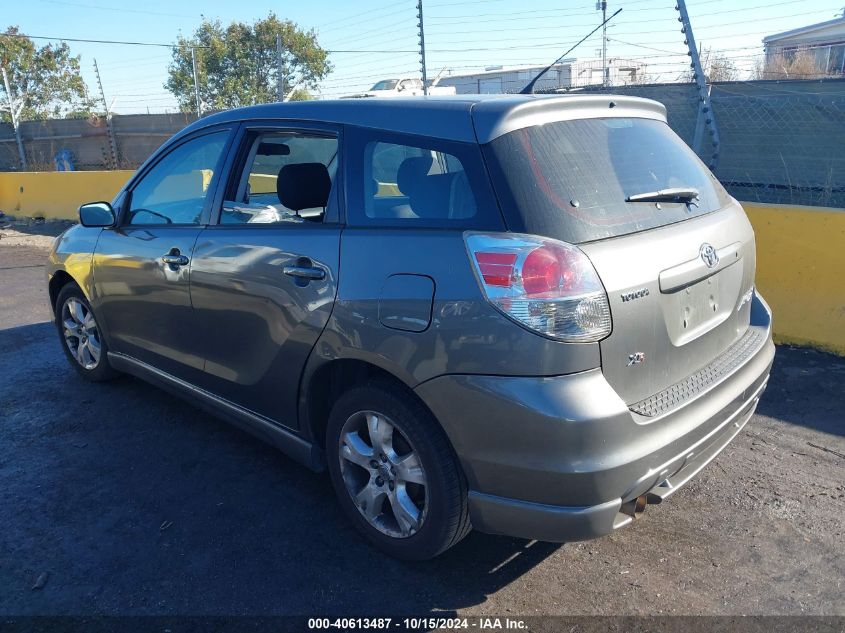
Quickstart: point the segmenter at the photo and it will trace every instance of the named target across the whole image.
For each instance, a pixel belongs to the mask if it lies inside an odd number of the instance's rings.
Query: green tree
[[[329,53],[318,45],[315,31],[303,31],[292,21],[279,19],[271,12],[267,18],[251,24],[234,22],[225,27],[218,21],[204,20],[190,39],[180,36],[172,52],[172,60],[168,69],[169,77],[164,86],[176,97],[182,111],[191,112],[196,110],[193,70],[192,47],[196,58],[200,98],[204,108],[223,109],[276,101],[279,70],[277,54],[277,35],[281,37],[283,84],[286,88],[286,97],[301,98],[332,70],[327,58]]]
[[[314,96],[307,90],[302,88],[293,88],[292,90],[288,91],[285,98],[289,101],[304,101],[313,100]]]
[[[6,70],[19,120],[35,120],[74,114],[89,114],[92,108],[85,84],[80,73],[80,56],[71,56],[70,49],[66,43],[55,45],[51,43],[39,48],[31,39],[20,34],[18,27],[12,26],[0,35],[0,66]],[[9,102],[4,83],[0,76],[0,121],[10,121]]]

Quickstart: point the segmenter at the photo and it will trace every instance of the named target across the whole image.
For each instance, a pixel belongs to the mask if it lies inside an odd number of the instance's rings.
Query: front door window
[[[125,224],[134,225],[184,225],[199,224],[211,182],[220,162],[230,131],[219,131],[193,139],[177,147],[156,164],[133,188],[129,209]]]

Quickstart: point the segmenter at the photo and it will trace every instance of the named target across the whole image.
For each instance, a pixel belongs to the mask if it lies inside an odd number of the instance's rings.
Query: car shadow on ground
[[[554,553],[561,546],[474,533],[435,561],[408,564],[385,557],[364,542],[340,512],[327,476],[313,474],[254,438],[139,380],[123,377],[106,384],[88,384],[67,366],[50,322],[0,331],[0,446],[0,507],[8,509],[0,514],[0,587],[0,613],[33,614],[327,614],[352,615],[449,613],[479,604]],[[31,590],[42,573],[49,579],[43,589]]]
[[[407,564],[385,557],[364,542],[341,513],[327,477],[311,473],[254,438],[141,381],[125,377],[106,384],[87,384],[68,367],[51,322],[0,330],[0,587],[0,614],[331,615],[446,614],[484,604],[490,596],[511,585],[523,592],[533,590],[521,578],[565,546],[474,533],[435,561]],[[769,390],[760,404],[760,414],[843,436],[839,407],[845,360],[805,349],[783,347],[778,350]],[[32,589],[39,577],[47,578],[43,588]]]
[[[845,382],[845,358],[806,348],[786,346],[778,346],[772,371],[766,391],[761,399],[757,412],[762,415],[832,434],[845,436],[845,418],[841,406],[841,399]]]

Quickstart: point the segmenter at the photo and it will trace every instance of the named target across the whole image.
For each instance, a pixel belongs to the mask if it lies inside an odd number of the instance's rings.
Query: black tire
[[[61,290],[55,303],[55,322],[62,350],[69,362],[78,373],[85,379],[92,382],[100,382],[110,380],[119,374],[110,365],[108,359],[108,346],[98,326],[96,316],[83,292],[76,283],[68,283]],[[74,303],[81,305],[85,315],[90,314],[93,319],[93,327],[87,327],[82,331],[76,330],[76,334],[70,340],[66,336],[66,321],[69,319],[75,323],[88,319],[70,318],[69,310]],[[71,344],[78,349],[81,341],[83,349],[82,356],[83,360],[79,360],[77,355],[71,351]],[[98,343],[99,351],[95,361],[93,352],[94,343]]]
[[[326,452],[330,476],[341,507],[361,534],[378,549],[393,557],[406,560],[426,560],[437,556],[463,539],[471,531],[467,503],[467,485],[451,445],[442,429],[426,408],[411,395],[385,382],[373,382],[353,388],[342,395],[333,407],[328,422],[326,436]],[[356,504],[344,476],[349,464],[341,465],[341,434],[346,423],[365,412],[375,412],[385,418],[400,435],[396,442],[401,442],[418,456],[425,478],[425,493],[424,511],[420,512],[421,521],[417,530],[404,536],[391,536],[373,526]],[[388,497],[381,502],[388,508],[384,514],[393,516],[392,503]],[[362,467],[365,476],[372,477],[377,471],[373,470],[368,475]]]

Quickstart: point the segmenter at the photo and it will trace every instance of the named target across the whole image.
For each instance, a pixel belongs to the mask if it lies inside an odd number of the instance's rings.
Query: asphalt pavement
[[[375,615],[722,614],[845,615],[845,520],[845,359],[806,349],[779,347],[769,387],[757,413],[737,439],[691,483],[663,505],[651,506],[635,524],[603,539],[583,543],[547,544],[475,533],[435,561],[412,564],[392,560],[367,547],[338,510],[327,477],[311,473],[254,438],[139,380],[125,377],[107,384],[87,384],[67,365],[49,315],[42,265],[49,240],[8,234],[0,240],[0,616],[35,614],[122,615]]]

